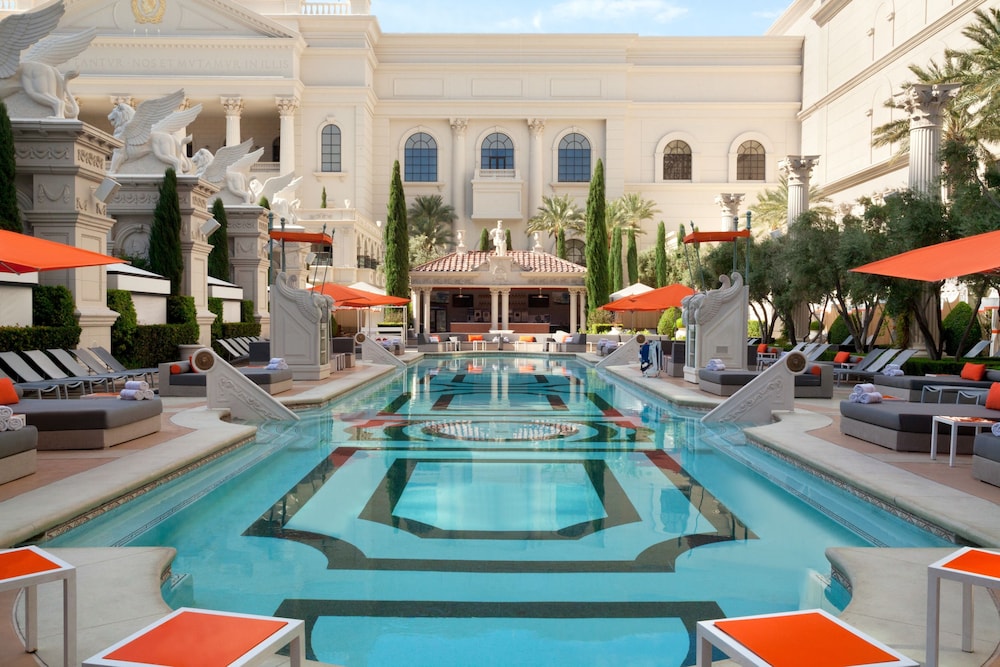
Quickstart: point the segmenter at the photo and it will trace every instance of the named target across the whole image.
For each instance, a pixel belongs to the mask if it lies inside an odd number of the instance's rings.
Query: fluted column
[[[509,301],[510,293],[510,288],[503,288],[500,290],[501,302],[500,306],[501,320],[501,326],[500,328],[505,330],[509,329],[509,319],[510,305]]]
[[[498,326],[499,322],[499,288],[490,288],[491,302],[491,329],[497,329],[502,328]]]
[[[454,222],[452,231],[462,226],[467,219],[466,202],[466,184],[465,171],[466,149],[467,118],[454,118],[450,121],[453,137],[452,172],[453,204],[454,211],[458,216]]]
[[[528,194],[528,207],[527,218],[536,215],[543,202],[544,175],[543,170],[543,141],[545,125],[544,119],[529,119],[528,124],[531,138],[530,149],[530,172],[528,178],[529,189]]]
[[[787,176],[787,224],[792,224],[800,215],[808,210],[809,204],[809,189],[812,170],[818,163],[820,156],[795,156],[789,155],[779,163],[779,170]]]
[[[223,96],[219,99],[225,111],[226,125],[226,146],[233,146],[239,145],[242,141],[241,134],[241,116],[244,106],[243,99],[239,96]]]
[[[934,194],[939,184],[940,172],[939,151],[942,126],[942,111],[949,101],[954,98],[960,88],[959,84],[941,84],[937,85],[919,84],[911,87],[897,106],[907,112],[910,121],[909,174],[909,188],[914,192],[930,195]]]
[[[720,231],[732,231],[733,227],[733,218],[739,215],[739,208],[745,196],[745,193],[722,193],[715,198],[715,203],[721,207],[721,220]]]
[[[275,99],[280,116],[280,165],[279,170],[280,174],[286,174],[294,171],[296,166],[295,145],[295,113],[299,105],[298,97],[280,97]]]

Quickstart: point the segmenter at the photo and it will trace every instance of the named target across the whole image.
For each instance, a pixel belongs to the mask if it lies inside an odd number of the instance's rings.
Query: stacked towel
[[[875,391],[874,383],[862,383],[855,385],[849,397],[849,401],[866,404],[871,403],[881,403],[883,398],[880,393]]]
[[[26,416],[22,414],[14,414],[12,409],[8,406],[0,406],[0,432],[7,431],[14,431],[21,430],[26,424]]]
[[[865,404],[877,403],[881,403],[883,399],[882,395],[878,392],[868,392],[860,395],[858,402]]]
[[[284,358],[271,358],[269,362],[265,368],[267,370],[288,370],[288,365]]]
[[[888,364],[882,371],[883,374],[889,376],[900,376],[904,375],[904,373],[898,364]]]
[[[146,381],[130,380],[125,383],[124,387],[119,394],[119,398],[123,400],[152,400],[155,396],[155,392]]]
[[[708,361],[705,367],[705,370],[712,371],[721,371],[726,369],[725,365],[722,360],[717,358],[713,358]]]
[[[996,436],[1000,436],[1000,422],[996,422],[991,426],[991,430],[992,434]]]

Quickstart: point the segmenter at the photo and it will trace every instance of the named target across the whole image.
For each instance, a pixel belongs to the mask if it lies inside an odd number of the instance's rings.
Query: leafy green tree
[[[659,221],[657,228],[657,237],[655,251],[655,282],[651,283],[654,287],[660,288],[667,285],[667,268],[666,241],[665,222]]]
[[[543,197],[543,205],[538,208],[538,213],[528,220],[527,229],[528,233],[543,232],[556,238],[556,255],[562,259],[566,259],[566,249],[565,245],[566,233],[579,233],[583,231],[584,215],[568,194],[551,197]]]
[[[636,233],[634,229],[628,229],[626,257],[627,277],[630,285],[638,283],[638,254],[635,235]]]
[[[433,257],[440,256],[453,242],[453,235],[451,226],[458,217],[453,207],[444,203],[441,195],[417,196],[407,211],[407,218],[412,247],[412,238],[421,237],[423,245],[420,255]]]
[[[12,127],[5,104],[0,101],[0,229],[20,233],[24,233],[17,201],[15,182],[15,157]]]
[[[386,248],[385,272],[386,280],[385,290],[388,295],[406,298],[410,297],[409,272],[409,246],[406,203],[400,173],[399,161],[395,160],[393,167],[387,211],[386,234],[385,244]]]
[[[608,257],[609,261],[608,267],[610,286],[611,291],[617,291],[623,288],[622,255],[623,251],[622,242],[622,227],[614,227],[611,232],[611,247]]]
[[[483,252],[489,252],[491,248],[491,238],[490,233],[488,228],[484,227],[481,232],[479,246],[479,250]]]
[[[208,241],[212,246],[208,262],[208,272],[209,276],[226,281],[230,281],[230,272],[228,248],[228,222],[224,204],[221,199],[215,199],[212,209],[212,217],[220,224],[219,228],[209,236]]]
[[[767,189],[757,194],[757,203],[750,208],[753,215],[753,221],[759,225],[765,225],[768,230],[780,229],[787,222],[788,214],[788,182],[787,175],[783,173],[779,177],[778,186],[774,189]],[[811,185],[809,189],[809,199],[810,209],[828,217],[833,217],[835,213],[831,205],[831,200],[818,187]]]
[[[588,316],[609,301],[608,252],[608,235],[606,221],[606,208],[604,170],[602,160],[598,158],[591,181],[586,208],[586,243],[585,252],[587,264],[587,274],[586,279]]]
[[[181,217],[177,186],[177,178],[175,170],[169,167],[165,173],[163,182],[160,187],[158,200],[154,210],[149,239],[149,258],[152,271],[170,280],[172,297],[180,295],[184,268],[180,237],[181,225]]]

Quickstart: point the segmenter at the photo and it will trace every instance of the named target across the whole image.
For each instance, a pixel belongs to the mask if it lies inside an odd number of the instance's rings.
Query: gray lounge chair
[[[49,349],[45,352],[54,359],[58,364],[72,375],[82,377],[87,376],[101,379],[110,382],[112,392],[116,387],[116,381],[121,380],[123,386],[126,381],[134,378],[134,374],[130,372],[115,372],[107,370],[96,370],[84,364],[68,350],[62,349]]]
[[[133,377],[145,379],[152,387],[155,383],[159,369],[155,367],[151,367],[136,369],[130,369],[126,367],[112,355],[109,351],[102,347],[99,346],[88,349],[94,355],[112,371],[117,372],[129,372],[134,374]]]
[[[983,351],[985,349],[989,346],[991,341],[987,340],[982,340],[977,343],[964,354],[963,357],[969,359],[978,357]]]
[[[113,392],[115,387],[111,378],[106,376],[98,376],[87,373],[80,375],[71,376],[63,370],[44,352],[40,350],[31,350],[20,353],[41,370],[47,380],[70,381],[81,381],[89,384],[89,393],[93,393],[96,386],[100,385],[101,389],[106,392]]]
[[[57,380],[45,378],[29,365],[27,361],[15,352],[9,351],[0,353],[0,360],[17,379],[19,383],[32,383],[39,386],[46,383],[60,385],[64,393],[68,397],[71,390],[75,390],[82,394],[92,390],[92,383],[81,380]]]
[[[24,393],[35,392],[39,399],[43,398],[47,396],[59,399],[64,398],[64,392],[68,398],[68,394],[61,383],[41,382],[22,382],[8,375],[0,368],[0,378],[8,379],[13,383],[15,387],[20,388]]]
[[[867,370],[855,371],[854,374],[856,380],[872,381],[879,375],[883,374],[886,367],[890,364],[896,364],[901,367],[909,358],[915,354],[917,350],[914,347],[901,350],[895,349],[891,351],[897,354],[888,357],[884,362],[872,364]]]
[[[895,350],[887,350],[879,348],[873,349],[858,362],[853,365],[846,365],[834,368],[834,375],[835,383],[839,386],[841,379],[849,379],[858,373],[866,371],[880,359],[888,353],[895,354]]]

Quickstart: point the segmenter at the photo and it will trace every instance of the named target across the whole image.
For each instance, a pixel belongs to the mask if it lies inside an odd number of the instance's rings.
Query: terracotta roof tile
[[[479,270],[494,254],[493,252],[469,251],[462,254],[452,253],[415,267],[411,267],[411,272],[455,273],[472,272]],[[586,268],[544,252],[522,251],[508,251],[507,256],[512,258],[514,264],[520,266],[522,271],[527,271],[545,273],[586,273]]]

